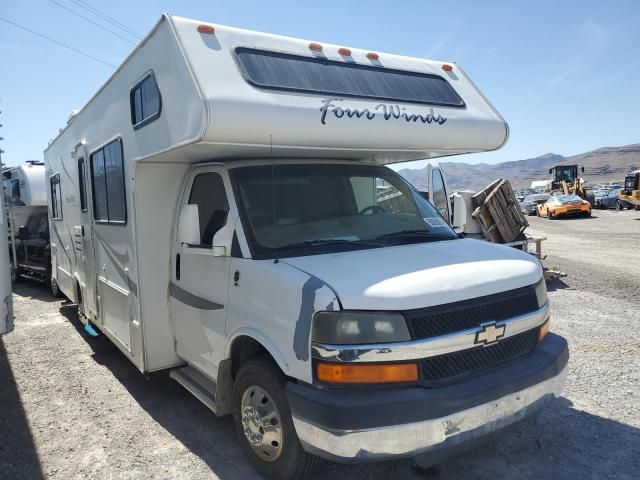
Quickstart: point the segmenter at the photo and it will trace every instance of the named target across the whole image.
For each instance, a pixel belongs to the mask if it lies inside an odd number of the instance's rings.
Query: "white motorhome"
[[[52,274],[64,293],[78,303],[82,319],[98,328],[143,372],[170,369],[171,375],[218,415],[233,414],[242,447],[264,477],[282,479],[303,478],[317,456],[347,462],[436,455],[528,416],[562,390],[568,356],[566,341],[548,331],[550,313],[541,267],[534,258],[510,248],[458,237],[431,204],[384,164],[500,148],[507,139],[507,125],[458,65],[254,32],[165,15],[90,101],[71,120],[45,151],[51,214]]]

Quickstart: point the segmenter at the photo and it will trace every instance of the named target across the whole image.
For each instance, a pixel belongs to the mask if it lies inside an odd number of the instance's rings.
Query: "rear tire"
[[[51,292],[54,298],[60,298],[62,295],[56,280],[52,277],[50,279],[50,286]]]
[[[235,379],[233,397],[233,412],[234,422],[241,447],[244,453],[250,460],[256,470],[268,480],[299,480],[308,478],[320,463],[320,459],[307,453],[303,449],[297,436],[284,390],[286,378],[268,357],[259,357],[248,361],[242,365]]]

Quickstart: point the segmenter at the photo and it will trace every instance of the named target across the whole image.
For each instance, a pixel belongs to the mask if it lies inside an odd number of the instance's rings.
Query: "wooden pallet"
[[[518,201],[508,180],[498,179],[472,197],[473,205],[475,209],[471,216],[477,220],[486,239],[496,243],[508,243],[513,242],[520,238],[528,224],[527,220],[522,213]]]

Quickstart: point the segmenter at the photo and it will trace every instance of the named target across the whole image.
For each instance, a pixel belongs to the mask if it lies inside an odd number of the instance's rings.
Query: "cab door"
[[[76,257],[78,260],[76,268],[82,287],[82,306],[84,315],[93,320],[97,319],[96,284],[96,278],[93,239],[93,227],[90,204],[91,200],[90,196],[88,158],[86,149],[82,143],[76,150],[78,184],[79,206],[80,210],[79,214],[80,224],[74,226],[74,247],[77,253]]]
[[[230,186],[225,168],[213,166],[197,168],[188,176],[176,225],[172,255],[172,274],[169,288],[171,313],[177,356],[214,377],[217,373],[217,365],[224,356],[226,343],[226,319],[229,289],[230,247],[222,246],[228,241],[219,239],[229,237],[228,232],[233,232],[236,208],[230,209]],[[182,220],[186,213],[193,213],[193,229],[198,231],[197,237],[187,242],[180,235]]]

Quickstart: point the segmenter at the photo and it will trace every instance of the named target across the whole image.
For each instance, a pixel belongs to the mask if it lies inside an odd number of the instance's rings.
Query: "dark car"
[[[600,198],[599,205],[600,208],[605,209],[615,208],[617,210],[632,209],[633,205],[619,198],[618,195],[621,189],[616,189],[608,192],[606,196]]]
[[[43,210],[32,213],[27,220],[26,225],[19,227],[16,233],[15,243],[16,261],[16,267],[12,274],[12,280],[17,281],[24,277],[41,281],[49,285],[51,278],[51,256],[49,234],[49,224],[47,211],[45,207]],[[52,285],[52,293],[57,296],[58,294],[57,285]]]
[[[522,212],[526,215],[535,215],[537,212],[537,205],[545,203],[548,199],[550,195],[545,193],[540,194],[535,194],[527,195],[521,203],[520,201],[520,205]]]

